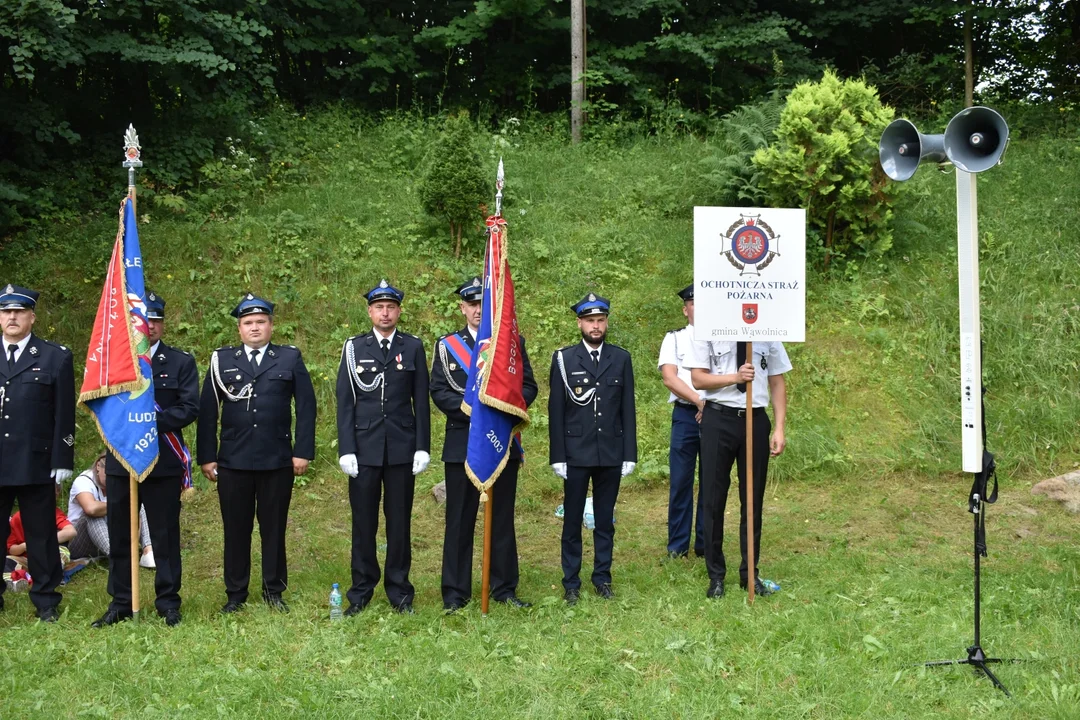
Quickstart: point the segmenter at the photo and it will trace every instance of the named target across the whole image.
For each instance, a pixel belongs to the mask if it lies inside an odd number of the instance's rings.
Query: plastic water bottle
[[[342,596],[340,592],[338,583],[333,583],[329,597],[330,613],[330,621],[338,621],[343,619],[342,602]]]
[[[586,499],[583,516],[583,524],[586,529],[591,530],[595,530],[595,520],[592,497],[591,496]]]

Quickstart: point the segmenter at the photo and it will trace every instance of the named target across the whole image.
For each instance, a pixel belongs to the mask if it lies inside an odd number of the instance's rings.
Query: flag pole
[[[139,513],[138,482],[135,473],[129,473],[129,500],[130,564],[132,599],[132,621],[138,624],[140,616],[139,551]],[[124,136],[125,159],[122,166],[128,169],[128,195],[133,211],[137,211],[136,182],[135,168],[142,167],[141,148],[137,134],[131,123]]]
[[[745,426],[746,468],[746,474],[744,506],[746,510],[747,522],[747,530],[748,598],[751,605],[755,599],[755,559],[754,530],[756,526],[754,511],[754,484],[753,439],[754,420],[753,415],[753,383],[748,383],[746,394]],[[753,363],[753,342],[746,342],[746,351],[748,360]]]
[[[482,616],[487,616],[489,608],[490,574],[493,510],[493,485],[486,489],[486,502],[484,502],[484,525],[481,596],[481,610]],[[500,157],[497,172],[495,204],[495,217],[501,217],[501,207],[505,178],[503,162]]]

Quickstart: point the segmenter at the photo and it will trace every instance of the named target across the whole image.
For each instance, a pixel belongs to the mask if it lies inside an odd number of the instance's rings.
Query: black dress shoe
[[[756,596],[767,596],[773,594],[774,591],[765,586],[759,578],[755,578],[754,585],[754,591]],[[747,591],[747,583],[740,580],[740,588]]]
[[[219,612],[223,615],[233,614],[243,609],[245,602],[230,600],[223,606]]]
[[[276,611],[288,614],[290,609],[280,595],[274,594],[266,596],[264,599],[270,608]]]
[[[719,598],[723,597],[725,593],[724,581],[720,579],[711,581],[706,597],[710,599]]]
[[[595,586],[594,585],[597,595],[606,600],[614,599],[615,595],[610,583],[603,583]]]
[[[358,614],[368,606],[369,599],[359,603],[351,603],[349,607],[345,610],[344,615],[346,617],[352,617]]]
[[[49,623],[53,623],[57,622],[60,616],[58,608],[54,606],[37,610],[37,617],[42,622]]]
[[[445,615],[452,615],[468,606],[469,600],[465,600],[463,601],[444,603],[443,607]]]
[[[688,551],[669,551],[667,555],[669,560],[675,560],[684,559],[688,557]]]
[[[165,624],[170,627],[173,627],[181,623],[182,617],[179,608],[170,608],[164,611],[159,611],[159,616],[165,620]]]
[[[414,612],[411,601],[405,601],[400,604],[393,607],[395,611],[400,614],[406,614],[410,615],[414,614]]]
[[[504,598],[495,601],[516,608],[523,609],[532,607],[531,603],[523,601],[514,594],[512,594]]]
[[[91,628],[100,628],[113,625],[130,619],[134,616],[131,610],[121,610],[110,608],[98,619],[91,624]]]
[[[575,606],[578,602],[580,597],[580,590],[577,588],[572,588],[570,589],[566,589],[564,595],[564,599],[567,605],[571,607]]]

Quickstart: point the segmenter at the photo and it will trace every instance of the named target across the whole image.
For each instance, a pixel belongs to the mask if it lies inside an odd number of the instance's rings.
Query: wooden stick
[[[138,509],[139,505],[139,484],[134,474],[129,474],[129,487],[130,535],[132,606],[133,619],[136,623],[139,619],[140,605],[139,562],[139,528],[140,522]]]
[[[481,612],[484,617],[488,614],[489,604],[490,574],[492,530],[493,508],[493,485],[486,490],[487,500],[484,504],[484,527],[483,546]]]
[[[748,383],[746,393],[746,409],[745,414],[746,426],[746,438],[745,442],[746,452],[746,475],[744,507],[746,508],[747,526],[748,597],[751,604],[755,601],[755,585],[756,575],[755,570],[754,523],[754,483],[753,438],[754,421],[753,414],[753,383]],[[749,362],[753,363],[753,342],[746,342],[746,356]]]

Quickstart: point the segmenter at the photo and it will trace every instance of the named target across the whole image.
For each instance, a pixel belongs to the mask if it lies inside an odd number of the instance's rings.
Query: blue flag
[[[159,449],[150,355],[149,328],[146,314],[143,266],[133,202],[130,196],[122,202],[119,228],[109,264],[87,355],[86,369],[80,398],[93,416],[106,445],[128,471],[141,481],[150,473],[157,461]]]

